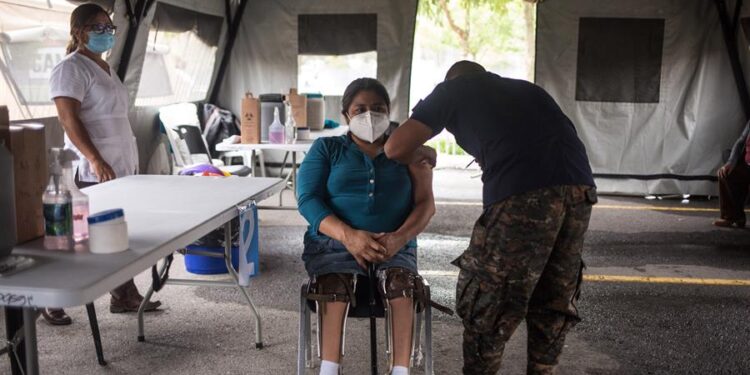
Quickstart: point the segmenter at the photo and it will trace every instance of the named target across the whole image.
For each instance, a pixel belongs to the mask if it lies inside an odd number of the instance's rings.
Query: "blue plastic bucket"
[[[228,272],[223,258],[217,258],[200,255],[190,254],[185,254],[185,266],[187,271],[194,274],[206,275],[211,274],[223,274]],[[185,248],[191,250],[196,250],[210,252],[220,254],[224,254],[224,248],[220,247],[206,247],[190,245]],[[232,264],[234,269],[237,270],[239,262],[238,247],[232,247]]]

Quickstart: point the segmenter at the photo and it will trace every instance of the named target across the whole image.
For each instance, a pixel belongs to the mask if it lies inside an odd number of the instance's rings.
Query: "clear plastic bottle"
[[[278,107],[274,107],[274,119],[272,123],[269,128],[269,142],[276,144],[281,144],[285,143],[285,129],[283,124],[281,123],[279,113]]]
[[[43,212],[45,227],[44,245],[46,249],[55,250],[65,250],[72,249],[73,245],[73,224],[72,197],[62,180],[62,150],[58,148],[52,148],[50,151],[50,181],[43,196]]]
[[[287,121],[285,127],[286,132],[285,137],[286,143],[292,144],[296,142],[296,132],[297,128],[295,119],[294,118],[290,102],[286,102],[286,107]]]
[[[88,225],[89,207],[89,199],[87,195],[80,191],[76,185],[73,171],[72,162],[78,158],[71,150],[64,150],[63,174],[63,183],[71,195],[72,201],[73,227],[73,239],[75,243],[80,243],[88,239],[89,235]]]

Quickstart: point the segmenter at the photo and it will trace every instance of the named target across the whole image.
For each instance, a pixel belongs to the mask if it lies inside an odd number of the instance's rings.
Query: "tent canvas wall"
[[[744,123],[745,116],[737,94],[714,0],[634,0],[630,1],[548,0],[538,3],[536,81],[556,98],[575,123],[587,148],[601,191],[632,194],[716,194],[715,172]],[[409,115],[408,96],[417,0],[350,1],[346,2],[290,0],[247,1],[225,75],[218,81],[218,70],[228,40],[227,3],[234,18],[241,1],[159,0],[138,1],[100,0],[113,14],[113,20],[118,27],[116,44],[108,59],[113,68],[125,72],[124,81],[132,97],[131,123],[138,140],[142,169],[144,173],[161,139],[155,119],[158,107],[176,101],[205,101],[214,87],[218,87],[218,104],[239,113],[240,98],[247,90],[254,93],[283,92],[298,85],[299,54],[338,55],[369,50],[376,52],[377,75],[393,96],[392,120],[401,121]],[[61,0],[0,1],[0,31],[6,34],[0,42],[25,41],[29,33],[15,31],[41,25],[63,29],[74,3]],[[54,107],[49,103],[25,112],[21,119],[54,117]],[[741,32],[739,49],[744,71],[749,71],[747,39]],[[45,43],[58,43],[59,32],[35,31]],[[128,6],[145,6],[135,10],[139,23],[131,23],[127,13]],[[18,70],[4,57],[3,74],[18,74]],[[338,113],[338,98],[332,98],[328,112]],[[28,76],[26,82],[40,79],[45,71]],[[39,100],[38,90],[33,93],[25,86],[27,96]],[[153,70],[168,63],[169,74]],[[353,18],[365,26],[358,28],[354,22],[336,22]],[[749,12],[743,7],[741,24],[750,26],[744,18]],[[174,68],[174,59],[189,68]],[[5,51],[24,47],[15,44]],[[181,48],[188,44],[199,49]]]
[[[113,23],[117,26],[116,43],[107,59],[114,70],[124,74],[123,81],[129,91],[131,103],[130,121],[137,139],[142,173],[163,171],[164,167],[148,168],[161,142],[156,116],[159,106],[184,101],[198,102],[207,100],[215,85],[219,85],[217,103],[239,115],[241,98],[247,90],[257,94],[271,92],[285,93],[290,88],[297,87],[299,53],[340,55],[358,51],[362,48],[375,51],[377,70],[371,73],[384,83],[392,96],[392,119],[401,121],[407,117],[413,43],[417,6],[417,0],[355,1],[251,0],[208,1],[194,0],[100,0],[96,2],[112,12]],[[17,31],[45,25],[54,27],[53,32],[35,31],[38,35],[57,36],[67,33],[69,15],[75,5],[85,1],[45,0],[7,0],[0,3],[0,30],[21,41]],[[53,124],[56,113],[51,101],[24,108],[25,103],[11,108],[12,119],[17,121],[51,119],[45,123]],[[218,72],[228,40],[228,4],[230,17],[238,17],[238,8],[245,1],[246,5],[225,74],[219,83]],[[356,34],[356,22],[340,22],[358,14],[372,20],[363,44],[350,36]],[[308,32],[301,34],[300,20],[306,16],[317,16],[328,23],[307,22]],[[332,96],[329,101],[331,118],[338,119],[340,97]],[[48,51],[54,52],[56,61],[64,55],[64,37]],[[35,99],[44,98],[45,87],[35,87]],[[4,85],[6,80],[0,80],[3,95],[10,93]],[[52,37],[38,38],[40,44],[49,43]],[[4,95],[0,99],[4,102],[15,100]],[[37,80],[44,82],[45,78],[38,74]],[[53,131],[57,138],[62,133]]]
[[[726,153],[740,133],[746,119],[736,88],[715,2],[711,0],[639,0],[617,1],[577,0],[548,0],[538,4],[536,81],[552,95],[575,124],[584,142],[601,191],[630,194],[682,194],[717,195],[715,172],[726,157]],[[748,46],[743,36],[739,50],[746,67]]]
[[[377,53],[377,77],[386,87],[391,95],[392,105],[391,112],[393,120],[405,120],[410,110],[408,102],[412,55],[417,6],[417,0],[392,0],[382,1],[352,0],[344,2],[335,0],[308,1],[304,0],[273,0],[269,1],[251,1],[246,9],[219,98],[219,104],[239,113],[240,99],[247,90],[255,94],[272,93],[285,93],[298,86],[298,54],[339,55],[360,52],[357,48],[368,50],[374,48]],[[358,32],[356,25],[345,22],[347,17],[369,16],[375,19],[373,39],[366,36],[361,40],[343,37]],[[308,34],[301,34],[305,25],[303,16],[342,16],[322,18],[330,23],[308,28]],[[338,98],[343,90],[332,98],[327,112],[339,113]],[[338,120],[338,115],[329,117]]]

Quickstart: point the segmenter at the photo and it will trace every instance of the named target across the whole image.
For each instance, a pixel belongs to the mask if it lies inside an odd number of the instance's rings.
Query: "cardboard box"
[[[48,182],[48,168],[44,126],[40,124],[23,124],[9,127],[10,141],[7,146],[13,155],[14,161],[14,175],[17,234],[17,242],[22,243],[44,235],[44,223],[42,213],[42,196]]]
[[[299,95],[296,88],[291,88],[287,97],[287,101],[290,103],[292,114],[294,118],[297,128],[307,128],[307,98],[303,95]]]
[[[242,98],[241,109],[241,127],[240,131],[241,135],[241,143],[248,144],[256,144],[261,142],[260,108],[260,103],[259,99],[254,97],[251,93],[246,93],[245,97]]]

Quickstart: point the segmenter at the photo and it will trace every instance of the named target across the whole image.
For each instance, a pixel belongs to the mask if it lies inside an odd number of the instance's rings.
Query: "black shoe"
[[[68,325],[72,324],[72,320],[63,309],[59,308],[45,308],[41,310],[45,321],[52,325]]]

